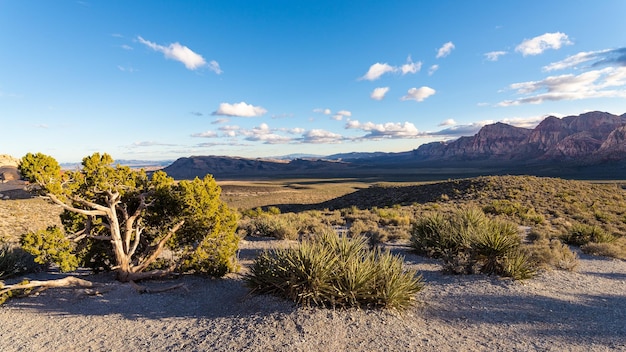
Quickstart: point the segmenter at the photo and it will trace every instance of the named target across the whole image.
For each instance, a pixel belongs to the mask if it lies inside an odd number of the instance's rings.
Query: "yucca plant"
[[[264,251],[254,262],[249,273],[244,276],[245,284],[255,293],[264,293],[277,295],[294,301],[299,304],[329,307],[382,307],[403,309],[409,307],[414,301],[414,295],[423,288],[422,277],[414,270],[405,271],[402,266],[403,258],[378,249],[370,250],[365,237],[346,238],[330,233],[324,233],[293,248]]]

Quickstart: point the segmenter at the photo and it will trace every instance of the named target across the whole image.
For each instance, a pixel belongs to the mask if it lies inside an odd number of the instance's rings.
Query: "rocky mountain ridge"
[[[546,118],[533,129],[517,127],[502,123],[486,125],[473,136],[465,136],[449,142],[435,142],[422,145],[415,150],[397,153],[347,153],[328,156],[324,158],[302,158],[291,160],[272,160],[217,156],[195,156],[179,159],[164,170],[176,179],[199,177],[209,174],[219,178],[338,177],[377,177],[382,178],[386,175],[408,174],[421,172],[429,178],[433,170],[465,168],[472,171],[466,175],[505,174],[518,174],[523,173],[553,176],[570,173],[575,177],[607,178],[614,177],[622,178],[626,167],[626,114],[620,116],[596,111],[562,118],[550,116]],[[444,179],[452,174],[442,172]]]

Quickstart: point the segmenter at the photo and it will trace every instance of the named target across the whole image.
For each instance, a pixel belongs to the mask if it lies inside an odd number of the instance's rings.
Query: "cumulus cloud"
[[[438,49],[436,57],[437,59],[446,57],[447,56],[448,56],[455,47],[455,46],[451,41],[446,43],[442,45],[442,47]]]
[[[577,66],[585,63],[589,63],[589,66],[593,67],[604,66],[609,66],[613,65],[618,66],[626,66],[626,47],[623,48],[599,50],[600,51],[582,52],[572,55],[561,61],[555,62],[543,67],[543,71],[550,71],[561,70],[571,68],[577,68]]]
[[[403,101],[410,100],[414,100],[418,102],[421,102],[427,98],[435,94],[436,92],[435,90],[431,88],[426,86],[423,86],[419,88],[410,88],[407,93],[408,94],[404,96],[400,99]]]
[[[413,123],[408,122],[400,123],[395,123],[391,122],[382,124],[376,124],[372,122],[361,123],[357,120],[352,120],[347,122],[345,128],[350,129],[362,130],[369,133],[360,138],[367,139],[396,138],[416,138],[422,135]]]
[[[321,144],[332,144],[339,143],[343,140],[343,136],[332,132],[320,129],[313,129],[303,133],[300,140],[302,143]]]
[[[439,65],[435,65],[437,64],[433,65],[429,68],[428,75],[430,76],[434,74],[439,68]]]
[[[418,62],[414,63],[411,58],[411,56],[407,57],[407,62],[400,67],[400,70],[404,76],[405,75],[410,73],[412,74],[416,73],[421,70],[422,63]]]
[[[526,39],[516,47],[516,51],[521,53],[523,56],[538,55],[549,49],[559,50],[564,45],[569,45],[573,44],[565,33],[557,32],[554,33],[547,33],[530,39]]]
[[[533,81],[516,83],[509,86],[510,90],[515,90],[517,94],[524,96],[518,99],[502,101],[497,106],[510,106],[530,103],[531,104],[538,104],[548,101],[575,100],[606,97],[626,97],[626,66],[622,67],[609,67],[604,69],[587,71],[578,75],[569,74],[557,76],[551,76],[539,81]]]
[[[398,69],[386,63],[376,63],[371,65],[368,71],[365,75],[361,77],[362,80],[366,80],[373,81],[379,79],[383,74],[394,72]]]
[[[218,74],[222,73],[218,63],[215,60],[208,64],[202,56],[196,53],[187,47],[177,42],[170,44],[167,46],[160,45],[147,40],[138,35],[137,40],[141,43],[156,51],[163,53],[166,58],[178,61],[184,64],[187,69],[191,70],[195,70],[200,68],[206,66],[211,70]]]
[[[376,100],[380,100],[384,99],[385,95],[386,95],[390,88],[388,87],[378,87],[377,89],[376,87],[370,95],[370,98]]]
[[[352,115],[353,114],[349,111],[345,110],[340,110],[332,116],[333,119],[339,121],[340,121],[345,117],[351,117]]]
[[[428,135],[433,136],[440,136],[451,137],[470,136],[476,134],[481,128],[487,124],[495,122],[490,120],[488,121],[475,122],[469,124],[455,125],[445,129],[439,131],[427,133]]]
[[[376,63],[370,66],[369,70],[364,76],[360,77],[360,80],[368,80],[372,81],[377,80],[385,74],[390,73],[395,73],[399,72],[403,75],[410,74],[414,74],[421,70],[422,62],[413,62],[410,55],[408,57],[406,63],[400,66],[393,66],[386,63]]]
[[[439,124],[438,126],[451,126],[456,125],[456,121],[453,119],[447,119]]]
[[[225,103],[221,103],[216,111],[213,112],[212,115],[230,116],[237,117],[255,117],[263,115],[268,112],[262,107],[258,106],[254,106],[246,103],[242,101],[243,102],[233,104]]]
[[[507,54],[507,52],[505,51],[493,51],[491,52],[485,53],[484,55],[488,61],[498,61],[500,57]]]

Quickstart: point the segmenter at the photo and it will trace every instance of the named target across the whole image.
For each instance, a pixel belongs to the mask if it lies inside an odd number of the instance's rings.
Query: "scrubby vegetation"
[[[585,253],[626,259],[626,193],[619,183],[599,183],[527,176],[488,176],[414,185],[375,184],[368,188],[355,191],[347,187],[345,195],[315,204],[305,204],[298,207],[293,204],[280,204],[277,199],[267,198],[265,203],[272,206],[271,216],[267,210],[266,215],[282,225],[281,232],[290,234],[290,238],[299,238],[316,228],[312,223],[346,232],[350,235],[367,237],[371,245],[391,241],[409,241],[415,223],[433,227],[434,232],[460,209],[482,209],[483,216],[496,223],[506,222],[511,224],[511,228],[520,226],[530,233],[506,256],[507,263],[501,258],[497,260],[500,270],[528,267],[525,263],[531,263],[533,268],[553,268],[571,270],[577,266],[577,258],[567,245],[580,246]],[[448,263],[451,271],[477,271],[469,264],[477,264],[465,250]],[[250,215],[245,213],[240,224],[240,234],[273,236],[270,231],[261,231],[256,227],[242,225],[252,221]],[[439,238],[448,257],[454,248],[446,248],[446,242],[454,239]],[[430,253],[443,258],[443,253]],[[451,229],[438,229],[445,232]]]
[[[279,249],[263,252],[254,262],[249,273],[245,277],[246,284],[254,293],[268,293],[283,297],[305,305],[316,305],[328,307],[379,307],[403,309],[409,307],[414,301],[414,295],[421,290],[423,286],[421,278],[416,271],[403,271],[403,258],[378,249],[370,250],[364,237],[351,238],[325,233],[324,234],[302,242],[296,248]]]
[[[0,280],[7,278],[37,271],[42,268],[34,260],[33,256],[22,249],[9,243],[0,243]]]

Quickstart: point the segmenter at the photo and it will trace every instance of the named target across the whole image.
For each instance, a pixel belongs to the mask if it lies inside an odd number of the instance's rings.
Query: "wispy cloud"
[[[331,109],[325,108],[317,108],[312,111],[316,113],[321,113],[326,115],[330,115],[332,113]]]
[[[435,64],[430,67],[428,71],[428,75],[431,76],[439,69],[439,65]]]
[[[177,42],[170,44],[167,46],[160,45],[145,39],[138,35],[137,40],[141,43],[156,51],[163,53],[166,58],[178,61],[184,64],[187,69],[194,70],[207,66],[211,70],[217,74],[221,74],[222,72],[217,61],[211,61],[209,64],[201,55],[196,53],[189,48]]]
[[[488,61],[498,61],[500,57],[507,54],[507,52],[505,51],[494,51],[483,54]]]
[[[444,44],[437,51],[436,59],[447,57],[452,51],[455,47],[455,45],[451,41]]]
[[[119,70],[123,72],[127,72],[132,73],[138,71],[138,70],[132,67],[126,67],[119,65],[117,66],[118,70]]]
[[[436,92],[434,89],[426,86],[422,86],[424,87],[416,88],[410,88],[407,93],[408,94],[404,96],[400,99],[403,101],[412,100],[419,102],[423,101],[427,98],[435,94]]]
[[[533,81],[517,83],[510,85],[508,89],[515,90],[517,94],[524,96],[518,99],[502,101],[497,106],[510,106],[524,104],[538,104],[548,101],[575,100],[606,97],[626,97],[626,66],[622,67],[609,67],[604,69],[587,71],[578,75],[569,74],[557,76],[551,76],[539,81]]]
[[[370,95],[370,98],[376,100],[382,100],[390,89],[389,87],[378,87],[377,89],[376,87]]]
[[[558,50],[564,45],[569,45],[574,44],[569,39],[569,38],[566,34],[559,32],[547,33],[530,39],[526,39],[516,47],[516,51],[521,53],[523,56],[536,55],[542,54],[545,50],[552,49]]]
[[[360,78],[363,80],[368,80],[373,81],[379,79],[383,75],[387,73],[394,72],[398,69],[386,63],[376,63],[371,65],[368,71],[365,75]]]
[[[555,62],[543,67],[543,71],[550,71],[561,70],[571,68],[578,68],[579,65],[586,63],[591,67],[606,66],[626,66],[626,47],[622,47],[624,48],[599,50],[599,51],[582,52],[572,55],[561,61]]]
[[[203,132],[191,134],[191,137],[206,138],[216,138],[218,137],[218,133],[214,131],[206,131],[204,132]]]
[[[227,123],[231,120],[227,118],[219,118],[215,119],[215,120],[210,123],[212,124],[222,124]]]
[[[158,142],[154,141],[137,141],[139,142],[135,142],[130,146],[133,147],[143,147],[162,146],[175,146],[175,144],[171,144]]]
[[[400,73],[403,75],[410,74],[414,74],[420,71],[422,66],[422,62],[413,62],[410,55],[408,57],[406,63],[400,66],[393,66],[386,63],[376,63],[370,66],[367,73],[364,76],[360,77],[360,80],[367,80],[372,81],[377,80],[385,74],[390,73]]]
[[[216,111],[213,112],[212,115],[230,116],[237,117],[255,117],[264,115],[268,111],[262,107],[258,106],[254,106],[246,103],[242,101],[243,102],[233,104],[225,103],[221,103]]]

